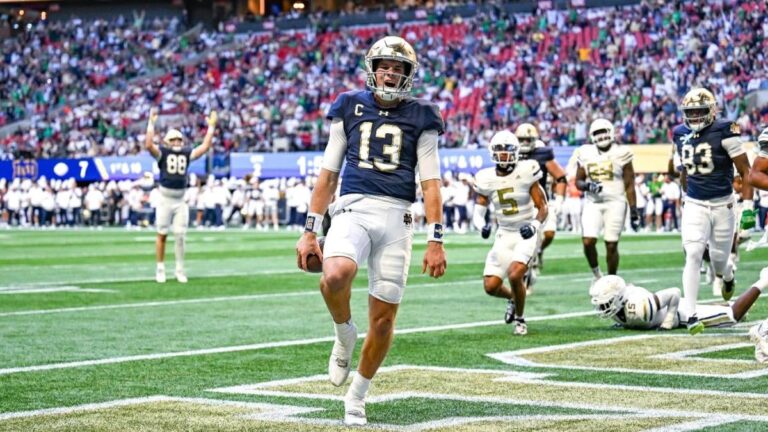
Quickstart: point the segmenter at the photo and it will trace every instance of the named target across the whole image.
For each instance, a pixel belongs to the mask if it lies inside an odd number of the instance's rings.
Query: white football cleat
[[[520,336],[526,335],[527,333],[527,325],[524,319],[522,318],[515,318],[515,325],[514,334]]]
[[[175,275],[176,278],[179,283],[187,283],[188,281],[188,279],[183,270],[176,270]]]
[[[328,370],[330,382],[337,387],[343,385],[346,381],[350,372],[351,366],[351,361],[357,339],[357,329],[353,322],[348,325],[351,327],[350,331],[345,335],[336,334],[336,337],[329,360]]]
[[[750,328],[749,335],[752,342],[756,344],[755,353],[756,360],[761,363],[768,363],[768,320],[761,323]]]
[[[722,296],[722,291],[724,284],[723,278],[722,277],[718,277],[716,276],[713,281],[712,284],[712,292],[713,296]]]
[[[344,402],[345,407],[344,422],[345,426],[363,426],[367,424],[367,417],[365,411],[365,401],[361,399],[345,397]]]
[[[164,283],[166,282],[166,278],[165,271],[163,268],[157,268],[156,273],[156,282],[159,283]]]

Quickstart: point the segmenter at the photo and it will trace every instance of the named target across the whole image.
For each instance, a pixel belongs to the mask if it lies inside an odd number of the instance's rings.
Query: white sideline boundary
[[[229,346],[213,348],[183,351],[114,357],[99,359],[57,363],[0,369],[0,375],[8,375],[13,374],[75,368],[131,362],[172,358],[259,350],[292,346],[300,346],[335,341],[335,336],[324,337],[243,345]],[[401,329],[396,330],[395,334],[411,334],[435,332],[449,330],[473,328],[500,325],[506,325],[499,320],[487,321]],[[588,311],[526,318],[530,322],[563,319],[593,315],[595,311]],[[358,338],[364,338],[365,334],[358,334]]]

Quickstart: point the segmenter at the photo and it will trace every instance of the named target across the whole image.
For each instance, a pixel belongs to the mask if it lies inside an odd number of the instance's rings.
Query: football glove
[[[638,230],[640,226],[640,216],[638,211],[636,207],[632,207],[630,211],[631,211],[630,218],[630,223],[633,230],[634,231],[638,231]]]
[[[148,129],[150,129],[154,130],[154,126],[157,120],[159,115],[158,110],[157,108],[151,108],[149,115],[148,122]]]
[[[601,191],[602,193],[603,186],[601,183],[595,182],[589,182],[587,186],[588,193],[589,192],[593,193],[598,195]]]
[[[481,232],[481,236],[484,240],[485,239],[489,238],[490,235],[492,230],[492,226],[490,224],[486,224],[482,229]]]
[[[522,238],[525,240],[532,238],[536,233],[540,227],[540,223],[537,219],[531,223],[526,224],[521,227],[519,231]]]
[[[756,225],[756,212],[754,209],[744,208],[741,213],[740,224],[740,230],[748,230],[754,228]]]
[[[211,111],[207,119],[207,123],[209,127],[215,127],[215,126],[217,122],[217,113],[214,109],[213,111]]]

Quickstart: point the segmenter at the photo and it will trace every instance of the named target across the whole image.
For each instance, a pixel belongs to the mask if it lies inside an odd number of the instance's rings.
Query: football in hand
[[[311,273],[318,273],[322,272],[322,262],[316,254],[312,254],[307,256],[307,271]],[[318,237],[318,244],[322,252],[324,248],[324,237]]]

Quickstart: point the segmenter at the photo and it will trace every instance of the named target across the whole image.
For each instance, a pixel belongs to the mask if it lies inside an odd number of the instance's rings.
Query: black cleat
[[[515,305],[514,301],[511,299],[509,299],[508,302],[504,317],[504,321],[506,324],[510,324],[514,321]]]
[[[724,300],[729,301],[733,296],[735,292],[735,274],[731,281],[725,281],[723,278],[723,285],[721,294]]]

